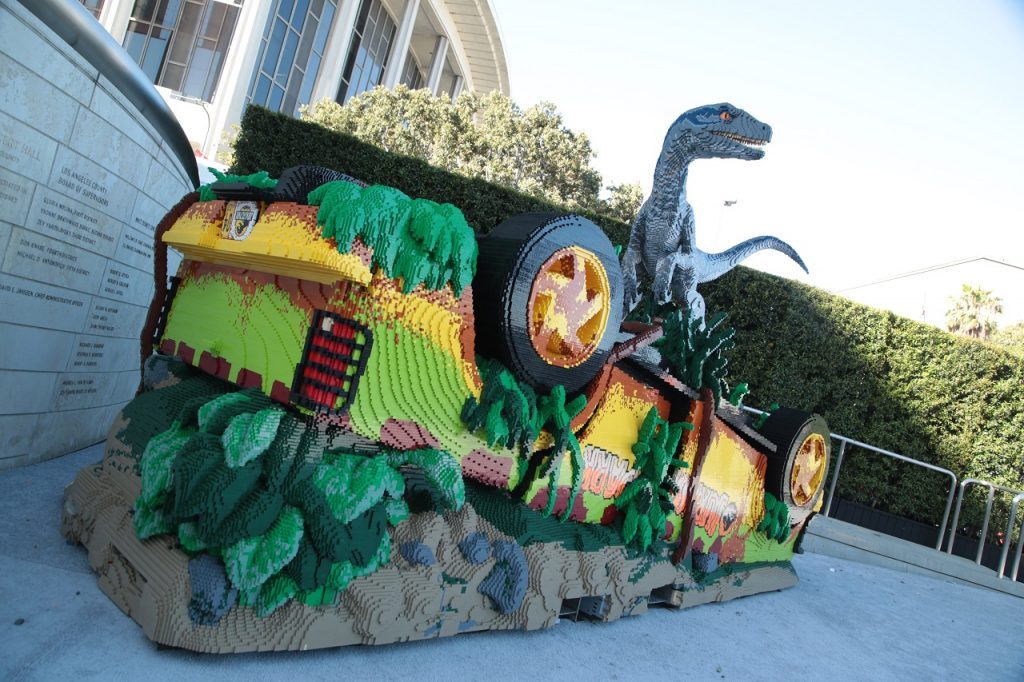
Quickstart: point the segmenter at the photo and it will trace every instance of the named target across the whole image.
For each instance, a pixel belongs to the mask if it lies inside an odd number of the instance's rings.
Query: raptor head
[[[770,141],[772,132],[771,127],[761,122],[746,112],[728,103],[723,103],[695,108],[680,115],[669,129],[664,142],[662,154],[669,160],[685,163],[698,158],[735,158],[747,160],[755,160],[764,157],[764,151],[758,147]]]

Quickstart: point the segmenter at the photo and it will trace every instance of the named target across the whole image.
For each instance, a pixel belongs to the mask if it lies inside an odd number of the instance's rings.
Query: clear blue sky
[[[938,263],[981,254],[1024,265],[1024,2],[1017,0],[897,0],[757,2],[561,0],[494,0],[508,58],[513,98],[524,108],[541,100],[555,102],[569,127],[590,136],[605,184],[639,182],[647,192],[665,130],[680,112],[698,105],[728,101],[774,127],[773,139],[762,161],[704,160],[691,166],[688,192],[696,213],[698,246],[712,252],[757,234],[775,234],[794,245],[812,270],[809,278],[783,256],[772,252],[756,255],[747,264],[833,290]],[[738,200],[734,207],[723,208],[725,199]]]

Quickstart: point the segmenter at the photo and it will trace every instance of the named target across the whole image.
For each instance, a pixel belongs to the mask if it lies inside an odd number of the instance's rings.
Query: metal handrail
[[[954,495],[957,489],[957,476],[950,470],[871,445],[834,433],[830,433],[831,437],[841,443],[837,456],[829,489],[821,512],[824,516],[828,516],[835,491],[847,444],[851,444],[858,447],[892,458],[922,467],[949,476],[952,482],[948,493],[942,521],[939,528],[935,549],[940,551],[947,526]],[[753,414],[762,415],[766,412],[747,406],[741,408]]]
[[[852,445],[949,476],[952,482],[949,491],[935,549],[941,552],[954,496],[959,489],[958,498],[952,521],[946,553],[952,554],[960,514],[966,489],[972,484],[987,487],[988,492],[984,519],[975,559],[975,564],[981,564],[985,541],[990,521],[996,490],[1014,494],[997,573],[999,578],[1003,578],[1008,554],[1012,540],[1017,511],[1024,499],[1024,493],[980,479],[968,478],[957,484],[957,476],[950,470],[874,446],[834,433],[829,433],[832,438],[840,442],[829,488],[821,513],[825,516],[829,515],[847,444]],[[1024,529],[1022,527],[1010,573],[1010,579],[1016,581],[1024,550]],[[767,412],[746,406],[740,408],[752,414],[763,415]]]
[[[980,479],[970,478],[963,480],[959,485],[960,490],[952,523],[950,535],[946,550],[947,554],[952,554],[956,535],[956,529],[966,490],[971,484],[986,487],[988,491],[986,501],[985,514],[976,552],[975,563],[980,565],[981,563],[996,490],[1015,495],[1010,518],[1010,526],[1015,520],[1016,509],[1021,499],[1024,499],[1024,493]],[[1002,577],[1002,570],[1008,548],[1012,535],[1008,529],[1007,536],[1004,541],[1003,560],[1000,565],[999,576]],[[1019,566],[1019,555],[1015,560],[1015,566]],[[1020,549],[1020,541],[1017,548]]]
[[[1009,549],[1012,542],[1012,538],[1017,511],[1020,504],[1024,499],[1024,492],[1020,492],[1012,499],[1007,528],[1004,537],[1004,545],[1001,554],[997,572],[1000,579],[1004,577],[1004,571]],[[1022,528],[1017,544],[1014,561],[1012,566],[1010,579],[1016,582],[1020,566],[1022,551],[1024,551],[1024,528]]]
[[[957,486],[957,476],[950,470],[861,442],[838,434],[831,434],[833,438],[842,441],[839,456],[844,452],[846,443],[901,461],[909,463],[949,476],[951,482],[935,546],[935,550],[941,550],[942,543],[945,533],[949,516]],[[826,509],[830,509],[832,494],[835,488],[842,462],[837,454],[837,463],[834,473]],[[826,510],[824,515],[828,515]]]
[[[194,187],[199,187],[199,175],[194,152],[179,122],[152,83],[125,51],[80,3],[66,0],[20,0],[21,4],[61,38],[104,76],[129,100],[157,131],[177,158]]]

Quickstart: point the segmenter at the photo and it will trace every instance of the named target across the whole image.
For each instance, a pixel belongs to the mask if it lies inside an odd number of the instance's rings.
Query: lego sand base
[[[293,599],[267,617],[259,617],[254,606],[234,605],[213,624],[198,624],[190,616],[189,605],[194,598],[189,555],[179,548],[177,538],[167,535],[139,541],[132,525],[132,505],[142,487],[125,444],[116,439],[121,425],[114,423],[102,463],[84,468],[65,492],[62,531],[66,538],[86,546],[101,589],[158,644],[211,653],[306,649],[421,640],[483,630],[531,630],[552,627],[562,619],[584,618],[605,621],[641,614],[654,605],[682,608],[795,586],[797,577],[789,561],[757,566],[734,565],[698,580],[685,566],[675,567],[667,557],[611,545],[592,552],[567,549],[564,542],[519,542],[479,514],[469,501],[459,512],[415,514],[392,529],[389,562],[370,575],[354,579],[330,606],[309,606]]]

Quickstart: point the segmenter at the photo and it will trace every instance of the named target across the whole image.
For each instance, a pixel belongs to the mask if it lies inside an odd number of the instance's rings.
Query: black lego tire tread
[[[229,182],[219,181],[212,183],[211,188],[218,198],[225,200],[246,200],[270,202],[293,202],[304,205],[308,204],[308,194],[318,187],[329,182],[341,180],[351,182],[365,188],[367,183],[340,172],[323,167],[311,165],[300,165],[290,167],[282,171],[274,188],[268,189],[254,187],[244,182]]]
[[[290,167],[282,171],[277,184],[269,193],[275,196],[277,201],[291,201],[302,204],[307,204],[307,197],[309,193],[318,187],[329,182],[342,180],[353,183],[365,188],[367,184],[342,172],[315,165],[300,165]]]
[[[618,259],[611,241],[598,226],[581,216],[549,213],[526,213],[509,218],[479,240],[480,251],[474,294],[478,349],[482,354],[498,358],[510,368],[519,379],[543,392],[561,384],[570,395],[585,386],[598,372],[612,349],[621,320],[623,285]],[[536,353],[528,336],[526,315],[531,288],[537,272],[552,253],[568,246],[578,246],[595,254],[603,265],[611,293],[609,316],[604,333],[592,355],[577,367],[565,368],[549,364]]]
[[[804,440],[813,433],[818,433],[824,437],[827,447],[830,442],[830,435],[826,421],[820,415],[792,408],[781,407],[770,413],[759,432],[777,446],[776,453],[767,455],[767,467],[765,477],[765,490],[794,509],[812,509],[823,493],[828,475],[828,459],[820,488],[806,505],[797,505],[790,492],[789,480],[793,462]],[[830,456],[829,447],[825,455]]]

